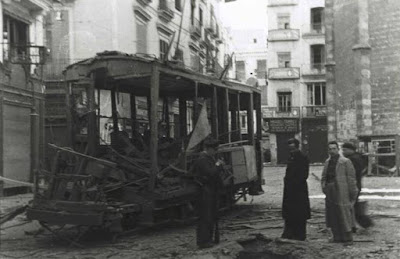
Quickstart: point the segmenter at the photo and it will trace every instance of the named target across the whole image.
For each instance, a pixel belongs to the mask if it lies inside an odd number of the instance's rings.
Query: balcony
[[[283,67],[281,68],[270,68],[268,71],[268,79],[284,79],[282,80],[291,79],[299,79],[300,77],[300,70],[299,68],[289,67],[287,68]]]
[[[324,24],[320,23],[313,23],[309,25],[308,24],[303,26],[302,29],[303,38],[304,37],[308,38],[311,37],[324,37],[325,33],[325,28]]]
[[[302,116],[305,118],[325,117],[327,116],[327,106],[305,106],[303,107],[302,108]]]
[[[161,0],[159,4],[158,11],[159,18],[165,21],[166,22],[170,22],[174,17],[174,12],[168,5],[168,1],[166,0]]]
[[[326,71],[325,67],[325,63],[315,63],[313,64],[303,64],[301,67],[302,75],[305,76],[325,76]]]
[[[299,118],[300,116],[300,107],[289,107],[285,106],[287,107],[262,107],[262,110],[263,118]]]
[[[194,19],[193,22],[190,27],[190,31],[192,38],[199,39],[202,37],[202,26],[199,20],[198,19]]]
[[[145,6],[149,5],[152,1],[153,0],[138,0],[138,2],[144,6]]]
[[[278,29],[274,30],[269,30],[268,33],[268,41],[272,42],[275,41],[296,41],[300,39],[300,34],[299,29]]]
[[[268,0],[268,7],[281,6],[293,5],[297,5],[298,4],[298,0]]]
[[[214,35],[216,32],[216,27],[215,22],[210,22],[210,24],[206,27],[206,31],[208,31],[213,38],[214,36]]]
[[[27,45],[18,45],[3,43],[3,60],[10,63],[15,64],[38,65],[42,65],[45,63],[46,53],[45,47],[41,46]]]

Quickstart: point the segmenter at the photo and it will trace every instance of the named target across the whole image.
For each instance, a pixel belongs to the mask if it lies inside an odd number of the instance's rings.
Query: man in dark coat
[[[221,179],[219,175],[219,171],[220,161],[216,161],[215,156],[218,146],[218,141],[211,139],[206,139],[204,142],[204,151],[202,151],[199,157],[195,162],[193,166],[193,171],[196,181],[200,184],[201,188],[198,203],[199,216],[196,234],[197,234],[197,245],[201,248],[213,247],[213,238],[214,230],[217,218],[217,214],[218,210],[217,206],[217,191],[221,184]]]
[[[354,206],[355,217],[360,226],[367,228],[373,226],[373,221],[369,217],[369,216],[365,214],[365,211],[362,211],[362,205],[361,207],[362,202],[359,202],[358,198],[360,194],[362,186],[362,177],[366,168],[366,166],[362,156],[360,153],[356,152],[356,148],[354,144],[347,142],[342,145],[342,151],[343,155],[351,161],[354,167],[356,175],[356,181],[358,189],[358,193],[356,202]],[[356,232],[356,228],[353,228],[353,232]]]
[[[308,196],[308,189],[307,180],[309,173],[309,160],[299,149],[299,141],[293,138],[288,140],[290,155],[284,180],[284,191],[282,211],[282,215],[285,221],[284,231],[281,238],[301,240],[306,240],[306,221],[311,218],[309,197]]]

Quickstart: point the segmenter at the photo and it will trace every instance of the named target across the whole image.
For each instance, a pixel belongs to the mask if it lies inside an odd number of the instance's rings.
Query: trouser
[[[284,231],[282,235],[282,238],[299,240],[304,241],[306,238],[306,220],[291,220],[285,219],[285,222]]]
[[[331,228],[333,236],[334,241],[337,242],[349,242],[353,241],[353,239],[352,232],[344,232],[335,228]]]
[[[207,186],[203,186],[202,190],[200,194],[199,205],[199,217],[196,231],[197,241],[197,245],[201,246],[213,242],[213,237],[216,221],[216,213],[217,209],[216,207],[217,203],[216,202],[215,191]]]

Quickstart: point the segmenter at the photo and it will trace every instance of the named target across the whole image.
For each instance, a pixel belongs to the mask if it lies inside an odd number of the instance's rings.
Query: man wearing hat
[[[219,167],[223,164],[215,159],[215,155],[218,148],[218,142],[210,137],[203,142],[204,149],[200,154],[199,158],[194,162],[193,171],[195,178],[201,187],[200,195],[198,201],[199,202],[198,206],[199,218],[196,232],[197,238],[197,245],[201,248],[213,247],[213,236],[216,224],[218,208],[217,207],[217,190],[222,185],[220,176],[219,175]],[[219,241],[214,240],[216,244]],[[217,236],[216,239],[220,239]]]
[[[360,226],[367,228],[373,225],[372,220],[364,213],[366,212],[361,211],[361,204],[358,200],[359,195],[361,191],[362,185],[362,177],[363,173],[366,168],[364,161],[360,153],[356,152],[356,148],[354,144],[347,142],[342,145],[342,151],[343,155],[351,161],[355,169],[356,177],[356,181],[359,192],[358,193],[357,198],[354,209],[355,213],[355,217]],[[353,232],[356,232],[356,228],[353,228]]]

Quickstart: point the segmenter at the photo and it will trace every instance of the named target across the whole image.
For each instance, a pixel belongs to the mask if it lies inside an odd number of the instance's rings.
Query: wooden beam
[[[212,107],[212,132],[215,138],[216,137],[217,139],[218,135],[218,129],[219,127],[218,122],[219,124],[218,117],[218,101],[217,88],[215,85],[213,88]]]
[[[116,95],[115,88],[112,88],[111,93],[111,104],[112,112],[113,128],[113,132],[117,132],[119,130],[118,125],[118,115],[116,99]]]
[[[168,97],[164,97],[163,104],[165,108],[165,109],[164,113],[165,111],[166,128],[166,134],[169,139],[171,135],[170,134],[170,121],[169,110],[169,106]]]
[[[65,100],[66,106],[65,110],[66,114],[67,136],[67,142],[70,147],[73,148],[75,143],[74,142],[74,134],[72,120],[71,110],[72,106],[71,101],[72,90],[71,87],[71,83],[67,82],[66,82],[64,87],[65,89]]]
[[[159,68],[157,64],[152,65],[152,72],[150,94],[151,105],[150,114],[150,150],[151,172],[149,182],[149,190],[151,191],[154,189],[155,185],[156,176],[158,172],[158,112],[159,90],[159,79],[160,75],[159,72]]]
[[[0,176],[3,177],[4,175],[4,138],[3,134],[4,124],[3,98],[4,92],[1,88],[0,91],[0,135]],[[1,179],[0,181],[0,197],[4,196],[3,195],[4,183]]]
[[[237,95],[237,126],[239,131],[238,134],[238,139],[241,140],[242,140],[241,127],[241,120],[240,109],[241,111],[240,95],[242,93],[238,92]]]
[[[254,98],[254,108],[256,111],[256,136],[258,140],[261,140],[262,136],[262,120],[261,101],[261,95],[257,93],[255,93],[253,94]]]
[[[96,155],[98,138],[97,137],[97,127],[96,114],[95,93],[95,76],[92,72],[91,79],[92,79],[87,89],[87,95],[89,113],[88,114],[88,133],[87,137],[88,141],[88,145],[87,149],[89,155],[94,156]]]
[[[254,145],[254,115],[253,111],[254,111],[253,93],[249,93],[251,94],[248,94],[247,113],[247,118],[248,134],[249,145]]]
[[[223,133],[225,137],[224,138],[225,142],[227,143],[231,142],[231,135],[229,127],[229,94],[228,89],[223,89],[223,110],[222,108],[223,116]]]
[[[180,137],[182,138],[186,136],[187,134],[187,106],[186,99],[185,99],[181,97],[179,99],[179,129]]]
[[[131,122],[132,132],[138,131],[137,130],[137,118],[136,101],[136,96],[132,93],[130,94],[130,98]]]
[[[194,83],[195,93],[195,95],[193,101],[193,129],[196,125],[197,119],[199,114],[198,107],[198,83],[196,80]]]

